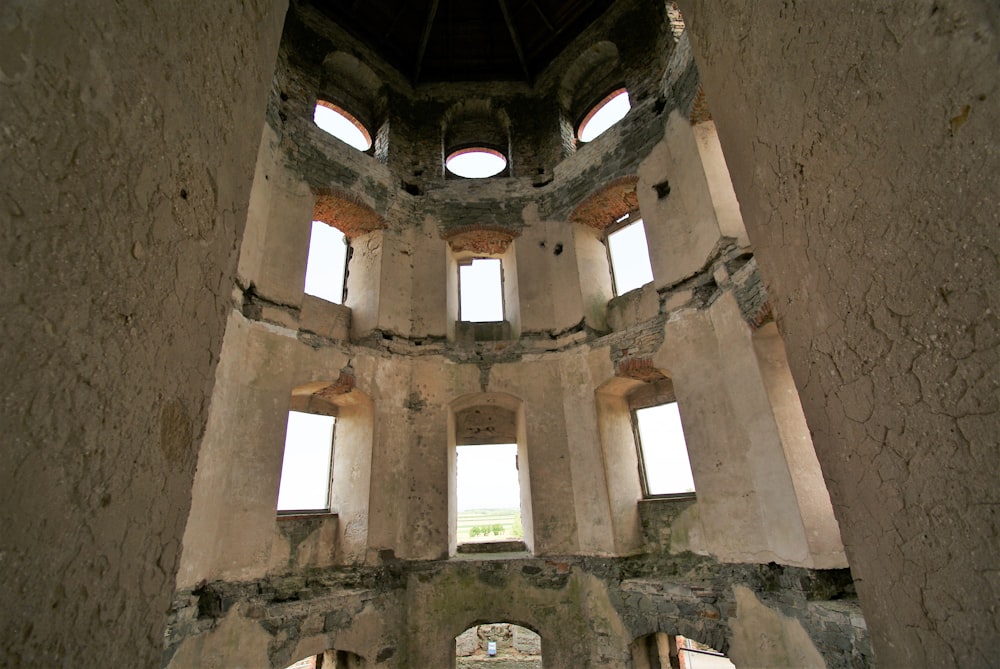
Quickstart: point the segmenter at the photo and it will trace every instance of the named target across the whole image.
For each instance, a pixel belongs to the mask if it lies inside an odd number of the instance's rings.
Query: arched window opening
[[[314,121],[319,128],[347,144],[361,151],[367,151],[372,145],[372,138],[367,128],[354,116],[342,108],[330,102],[323,100],[318,100],[314,112]]]
[[[367,665],[363,657],[348,651],[330,649],[322,653],[304,658],[290,665],[284,669],[364,669]]]
[[[495,176],[503,172],[507,166],[507,158],[499,151],[486,147],[468,147],[453,152],[446,158],[446,167],[451,173],[464,178],[487,178]]]
[[[644,224],[641,218],[632,219],[627,213],[609,228],[605,238],[609,256],[615,294],[622,295],[653,281],[653,276]]]
[[[276,511],[280,514],[286,514],[330,511],[330,492],[335,418],[331,416],[289,410]]]
[[[520,399],[501,393],[476,393],[459,398],[451,405],[449,435],[449,554],[518,553],[530,552],[533,545],[530,482],[523,404]]]
[[[345,297],[346,274],[349,254],[349,243],[343,232],[325,222],[313,220],[312,225],[306,268],[304,292],[324,300],[337,304],[343,304]]]
[[[630,100],[626,88],[619,88],[609,94],[591,108],[579,125],[577,133],[579,140],[585,143],[591,141],[622,120],[628,113],[631,108]]]
[[[706,645],[680,635],[673,635],[660,632],[640,637],[634,640],[631,647],[633,669],[735,669],[735,665],[722,653]]]
[[[515,666],[519,669],[539,669],[543,667],[541,637],[530,629],[511,623],[492,623],[471,626],[455,638],[456,669],[484,669],[488,667]]]

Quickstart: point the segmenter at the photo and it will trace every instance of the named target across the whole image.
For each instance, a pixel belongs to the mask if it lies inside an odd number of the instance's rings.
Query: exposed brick
[[[348,240],[360,235],[379,229],[384,229],[388,227],[387,222],[362,200],[358,196],[339,189],[321,189],[316,192],[313,215],[313,219],[327,223],[344,233]]]
[[[627,358],[618,362],[616,375],[646,382],[653,382],[663,380],[667,378],[663,373],[654,366],[652,359],[648,358]]]
[[[699,86],[690,107],[687,115],[692,125],[712,120],[712,115],[707,103],[703,88]]]
[[[448,242],[454,252],[469,251],[476,253],[491,254],[499,254],[506,251],[510,243],[520,233],[496,226],[471,225],[453,229],[442,234],[442,238]]]
[[[638,176],[627,176],[614,180],[585,199],[570,215],[569,220],[574,223],[579,223],[602,230],[624,215],[636,210],[638,206],[638,199],[636,191]]]

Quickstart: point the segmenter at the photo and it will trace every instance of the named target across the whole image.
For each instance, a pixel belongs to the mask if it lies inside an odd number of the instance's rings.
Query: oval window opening
[[[495,150],[483,147],[472,147],[453,152],[446,160],[446,166],[449,171],[458,176],[468,178],[485,178],[495,176],[504,170],[507,165],[507,159],[503,154]]]
[[[336,138],[361,151],[367,151],[372,145],[371,136],[365,127],[349,113],[333,104],[319,99],[315,108],[314,121],[318,127]]]
[[[587,142],[591,141],[624,118],[631,108],[629,97],[626,89],[621,88],[608,95],[591,110],[580,124],[578,132],[578,137],[581,142]]]

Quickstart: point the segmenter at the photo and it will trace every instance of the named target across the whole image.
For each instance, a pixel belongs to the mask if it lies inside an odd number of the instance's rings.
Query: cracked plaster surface
[[[823,3],[727,2],[719,7],[695,0],[682,5],[749,233],[764,275],[848,552],[880,664],[887,666],[986,666],[1000,649],[997,546],[1000,540],[998,353],[1000,159],[996,149],[1000,9],[990,2],[878,2],[844,8]]]

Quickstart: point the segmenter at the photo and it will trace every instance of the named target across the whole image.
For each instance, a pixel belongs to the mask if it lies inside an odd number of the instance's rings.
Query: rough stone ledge
[[[507,560],[475,559],[424,561],[391,560],[382,565],[333,567],[245,582],[212,582],[175,593],[166,640],[165,656],[169,659],[184,640],[212,631],[235,606],[244,617],[254,619],[272,635],[271,656],[278,662],[293,648],[307,617],[323,616],[323,632],[332,636],[349,627],[354,616],[362,610],[397,606],[401,596],[415,583],[428,586],[472,579],[496,588],[527,587],[539,593],[551,592],[554,601],[582,577],[596,578],[606,584],[612,605],[634,638],[659,630],[680,633],[702,640],[725,653],[729,646],[729,622],[736,614],[735,586],[748,588],[768,607],[801,623],[833,669],[872,665],[871,648],[849,570],[816,570],[771,564],[732,564],[689,553],[673,554],[657,553],[626,557],[557,556],[516,558]]]
[[[407,337],[395,332],[375,330],[362,339],[346,341],[304,329],[299,323],[301,310],[296,306],[279,303],[258,294],[254,286],[238,287],[239,310],[246,318],[286,329],[305,344],[315,348],[335,347],[346,351],[368,351],[386,355],[425,356],[442,356],[456,363],[492,364],[519,361],[528,356],[558,353],[583,347],[596,348],[609,346],[614,363],[631,356],[650,355],[662,341],[665,321],[684,310],[706,308],[727,292],[733,292],[744,314],[758,314],[761,305],[767,305],[767,297],[754,260],[748,250],[721,243],[700,272],[657,290],[658,310],[655,316],[614,332],[595,331],[583,321],[562,330],[523,332],[518,340],[475,342],[449,342],[441,336]]]

